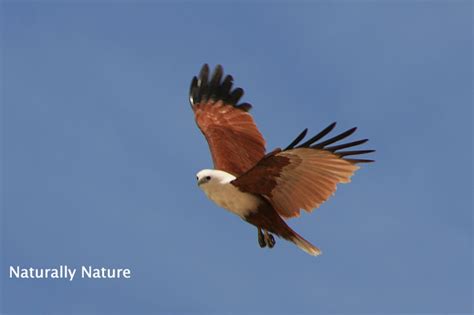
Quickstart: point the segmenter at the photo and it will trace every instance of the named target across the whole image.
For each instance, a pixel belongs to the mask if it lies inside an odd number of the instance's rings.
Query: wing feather
[[[371,150],[343,151],[339,153],[338,150],[351,147],[365,143],[366,139],[328,147],[327,146],[348,137],[355,132],[357,128],[352,128],[327,140],[315,144],[335,128],[335,122],[299,146],[298,143],[302,141],[306,134],[306,129],[283,151],[278,149],[267,155],[249,170],[232,182],[236,186],[242,191],[264,196],[269,200],[280,215],[287,218],[299,216],[301,208],[309,212],[318,207],[334,194],[338,183],[346,183],[350,182],[351,177],[358,168],[357,163],[371,162],[373,160],[361,159],[345,159],[344,156],[367,154],[375,151]]]
[[[232,89],[233,77],[227,74],[222,82],[223,72],[222,66],[217,65],[209,81],[209,68],[206,63],[202,68],[199,76],[192,79],[190,91],[190,101],[195,117],[195,121],[208,142],[215,169],[223,170],[236,176],[243,174],[265,156],[265,142],[249,112],[251,105],[247,103],[237,104],[245,92],[240,88]]]

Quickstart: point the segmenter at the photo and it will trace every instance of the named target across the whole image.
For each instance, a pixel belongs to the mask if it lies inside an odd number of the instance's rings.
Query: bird
[[[323,140],[336,126],[335,121],[315,135],[307,139],[308,128],[304,129],[289,145],[266,152],[264,138],[258,129],[250,112],[252,105],[245,102],[239,102],[245,91],[239,87],[233,88],[233,78],[230,74],[225,75],[222,65],[216,65],[211,75],[209,64],[204,64],[198,75],[192,78],[189,93],[189,99],[197,125],[207,140],[214,168],[201,170],[196,175],[198,186],[211,201],[239,217],[257,228],[257,239],[260,247],[274,248],[276,241],[274,235],[291,242],[310,255],[318,256],[322,251],[294,231],[285,221],[291,218],[298,217],[302,209],[309,212],[318,207],[334,194],[338,183],[350,183],[351,176],[360,167],[356,164],[373,162],[373,159],[361,159],[360,155],[371,153],[376,150],[343,150],[366,143],[368,139],[353,141],[340,144],[339,142],[353,134],[357,128],[355,127],[327,139]]]

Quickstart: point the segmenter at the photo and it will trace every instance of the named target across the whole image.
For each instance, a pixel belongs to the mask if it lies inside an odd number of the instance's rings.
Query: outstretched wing
[[[358,168],[357,163],[372,162],[374,160],[360,159],[350,159],[345,156],[357,155],[374,152],[374,150],[340,151],[340,150],[365,143],[368,139],[332,146],[328,146],[347,137],[355,132],[356,128],[350,129],[336,136],[322,142],[316,143],[331,131],[335,126],[335,122],[315,136],[298,146],[307,133],[307,128],[284,150],[278,149],[267,155],[250,170],[236,179],[232,183],[242,191],[262,195],[268,199],[281,216],[287,218],[299,216],[301,208],[309,212],[318,207],[330,197],[335,192],[337,183],[350,183],[350,178]]]
[[[209,82],[209,68],[206,63],[202,68],[199,77],[194,77],[191,83],[190,92],[190,102],[195,115],[196,122],[208,142],[215,168],[239,176],[255,165],[265,154],[265,141],[256,126],[252,117],[248,112],[252,106],[247,103],[236,104],[245,92],[240,88],[232,89],[233,78],[228,74],[222,81],[223,73],[223,66],[217,65]]]

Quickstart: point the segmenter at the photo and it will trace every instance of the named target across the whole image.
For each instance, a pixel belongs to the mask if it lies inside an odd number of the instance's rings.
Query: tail
[[[317,256],[321,254],[321,251],[290,228],[283,219],[271,205],[271,204],[262,198],[262,202],[257,211],[249,213],[245,218],[245,220],[259,228],[267,230],[276,235],[293,243],[302,250],[313,256]]]
[[[287,235],[283,236],[282,234],[282,237],[292,242],[300,248],[300,249],[313,256],[317,256],[321,254],[321,253],[320,249],[313,245],[298,234],[289,228],[290,232],[288,236]]]
[[[309,254],[313,256],[317,256],[321,254],[320,249],[315,246],[301,236],[289,227],[283,219],[280,217],[280,231],[276,234],[287,240],[292,242],[302,250]]]

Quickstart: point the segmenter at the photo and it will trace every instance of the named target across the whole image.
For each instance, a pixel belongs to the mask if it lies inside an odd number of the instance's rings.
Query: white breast
[[[220,184],[204,185],[203,189],[209,199],[213,201],[218,205],[241,217],[245,216],[251,212],[256,211],[261,201],[255,196],[251,194],[242,192],[236,187],[230,183],[218,183]]]

